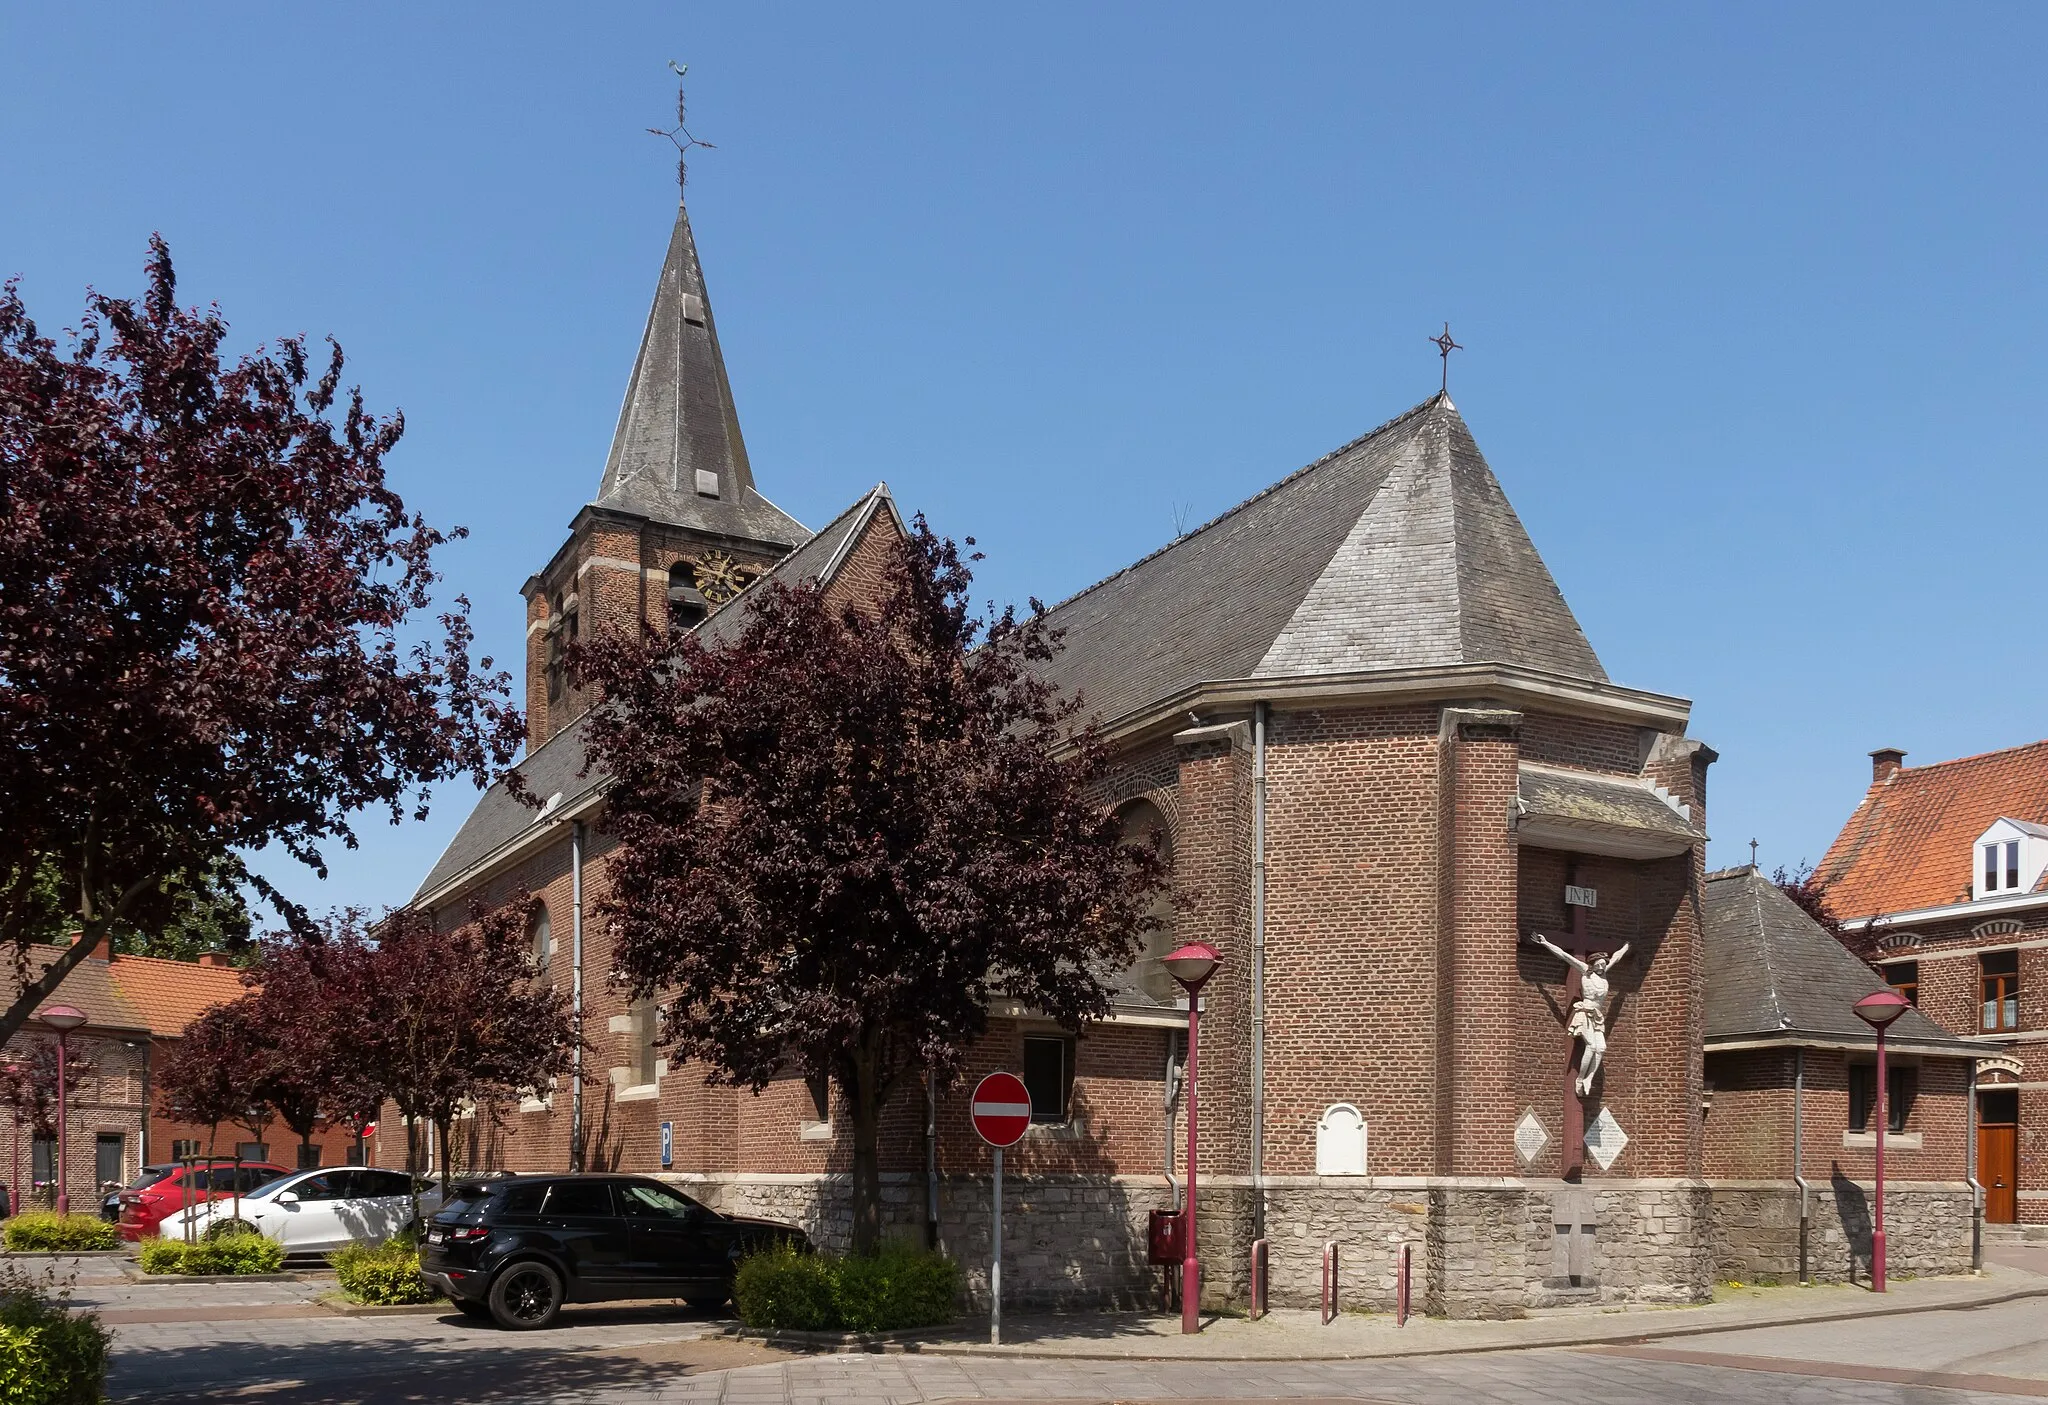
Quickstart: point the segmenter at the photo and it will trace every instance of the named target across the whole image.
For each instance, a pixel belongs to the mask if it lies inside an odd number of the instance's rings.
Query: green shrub
[[[434,1301],[439,1295],[420,1277],[417,1244],[407,1235],[376,1245],[353,1243],[329,1255],[329,1262],[336,1271],[341,1289],[355,1302],[373,1305],[417,1304]]]
[[[75,1214],[61,1216],[51,1212],[29,1211],[7,1221],[4,1236],[5,1248],[18,1252],[72,1252],[112,1250],[120,1247],[118,1227],[91,1215]]]
[[[0,1268],[0,1401],[8,1405],[95,1405],[102,1399],[111,1337],[95,1313],[69,1311],[69,1286],[59,1288],[52,1273],[34,1279],[11,1264]]]
[[[277,1273],[283,1268],[284,1246],[260,1234],[243,1233],[202,1240],[189,1245],[180,1240],[157,1238],[144,1241],[140,1254],[141,1269],[148,1274],[228,1276]]]
[[[817,1255],[799,1253],[785,1242],[744,1258],[737,1269],[733,1297],[743,1323],[751,1328],[777,1330],[832,1330],[840,1325],[834,1291],[836,1276],[832,1262]]]
[[[785,1243],[747,1257],[739,1266],[733,1294],[742,1321],[752,1329],[877,1332],[936,1325],[949,1321],[954,1314],[959,1284],[957,1265],[942,1255],[894,1245],[874,1257],[835,1259],[800,1253]]]
[[[853,1332],[877,1332],[939,1325],[953,1319],[959,1287],[958,1265],[943,1255],[901,1245],[888,1247],[874,1257],[851,1257],[838,1262],[834,1297],[842,1325]]]

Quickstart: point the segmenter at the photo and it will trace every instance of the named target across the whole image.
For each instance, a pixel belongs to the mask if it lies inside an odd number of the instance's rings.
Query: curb
[[[315,1300],[319,1306],[330,1312],[343,1317],[383,1317],[443,1315],[458,1312],[454,1304],[444,1300],[420,1304],[369,1305],[322,1298]]]
[[[214,1274],[192,1275],[143,1273],[139,1268],[123,1270],[132,1285],[158,1285],[299,1282],[306,1281],[303,1274],[286,1272],[271,1274]]]
[[[1662,1326],[1610,1323],[1604,1330],[1579,1329],[1536,1340],[1462,1343],[1418,1343],[1411,1348],[1390,1342],[1388,1349],[1365,1351],[1307,1352],[1285,1355],[1243,1353],[1194,1355],[1179,1351],[1149,1350],[1138,1344],[1127,1350],[1045,1350],[1026,1344],[993,1347],[985,1343],[914,1339],[916,1330],[865,1337],[839,1333],[761,1333],[729,1328],[725,1335],[765,1339],[766,1344],[842,1354],[898,1354],[1038,1360],[1226,1362],[1345,1361],[1489,1353],[1607,1345],[1631,1345],[1647,1341],[1835,1321],[1871,1319],[1939,1311],[1971,1310],[2048,1296],[2048,1281],[2034,1285],[1947,1302],[1901,1305],[1876,1305],[1852,1311],[1799,1310],[1766,1320],[1702,1323],[1676,1322]]]
[[[820,1352],[851,1354],[875,1354],[888,1352],[893,1348],[898,1352],[916,1352],[924,1350],[917,1340],[940,1328],[909,1328],[877,1333],[865,1333],[763,1329],[751,1329],[738,1325],[729,1325],[710,1335],[733,1339],[757,1340],[768,1346]]]
[[[57,1251],[0,1251],[0,1259],[101,1259],[134,1258],[134,1251],[127,1249],[107,1250]]]

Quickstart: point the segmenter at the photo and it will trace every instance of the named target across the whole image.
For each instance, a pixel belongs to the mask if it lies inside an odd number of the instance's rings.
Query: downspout
[[[1266,741],[1269,704],[1261,699],[1254,706],[1252,853],[1252,933],[1251,1167],[1254,1196],[1253,1239],[1265,1237],[1265,1191],[1263,1175],[1263,1143],[1265,1100],[1265,1005],[1264,992],[1267,866],[1266,851],[1266,806],[1267,796]]]
[[[940,1242],[939,1185],[936,1152],[936,1090],[934,1073],[928,1069],[925,1080],[925,1093],[927,1105],[925,1132],[927,1175],[926,1235],[928,1248],[937,1251]]]
[[[1982,1249],[1982,1233],[1985,1205],[1985,1192],[1978,1179],[1978,1106],[1976,1066],[1973,1060],[1968,1093],[1968,1108],[1966,1116],[1966,1180],[1972,1195],[1972,1239],[1971,1262],[1973,1272],[1981,1272],[1983,1266]]]
[[[1170,1207],[1180,1209],[1180,1190],[1174,1173],[1176,1152],[1175,1115],[1177,1108],[1181,1065],[1179,1057],[1182,1036],[1175,1031],[1167,1034],[1162,1101],[1163,1109],[1164,1143],[1163,1173],[1168,1184]]]
[[[149,1164],[149,1138],[151,1114],[151,1095],[150,1078],[154,1039],[153,1033],[145,1036],[142,1042],[141,1091],[142,1111],[139,1138],[139,1158],[137,1172]]]
[[[1799,1196],[1798,1261],[1798,1280],[1803,1285],[1808,1283],[1810,1217],[1809,1208],[1809,1185],[1803,1174],[1803,1096],[1804,1048],[1795,1048],[1795,1067],[1793,1125],[1793,1177]]]
[[[584,1009],[583,862],[584,823],[580,820],[572,824],[571,839],[572,883],[572,1074],[570,1170],[574,1172],[583,1170],[583,1013]]]

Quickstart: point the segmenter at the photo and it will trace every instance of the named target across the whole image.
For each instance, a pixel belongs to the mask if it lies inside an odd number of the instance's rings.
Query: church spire
[[[757,493],[718,340],[687,210],[679,195],[675,222],[640,348],[631,374],[595,506],[724,536],[792,546],[809,536],[803,527]],[[680,122],[671,137],[682,151],[698,145],[681,126]]]

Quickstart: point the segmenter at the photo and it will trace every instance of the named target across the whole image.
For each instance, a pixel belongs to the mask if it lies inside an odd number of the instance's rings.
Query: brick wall
[[[67,1101],[65,1179],[74,1213],[97,1214],[102,1191],[96,1175],[96,1144],[101,1133],[122,1137],[121,1184],[125,1184],[139,1169],[146,1045],[116,1037],[94,1037],[88,1030],[69,1037],[68,1049],[84,1066],[73,1065]],[[54,1181],[38,1195],[32,1187],[34,1136],[31,1126],[0,1121],[0,1176],[6,1177],[12,1204],[53,1204],[55,1195]],[[20,1035],[7,1045],[8,1054],[26,1062],[37,1044],[54,1039],[40,1032]]]

